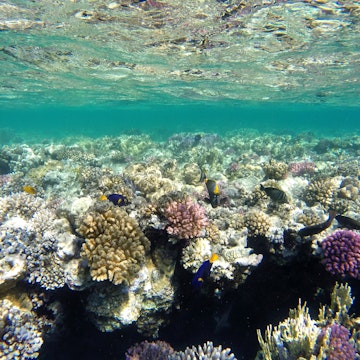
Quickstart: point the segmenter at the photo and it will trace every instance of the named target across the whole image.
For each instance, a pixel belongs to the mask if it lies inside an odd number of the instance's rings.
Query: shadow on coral
[[[330,301],[329,295],[334,285],[336,279],[327,273],[317,259],[313,258],[307,262],[299,262],[280,267],[271,262],[266,262],[257,268],[244,284],[237,289],[225,292],[221,300],[211,295],[212,289],[211,283],[199,293],[194,292],[191,286],[191,275],[182,269],[178,269],[177,276],[181,281],[178,289],[179,299],[178,304],[168,318],[169,324],[161,330],[159,339],[169,342],[177,350],[182,350],[187,346],[201,344],[209,340],[213,341],[215,346],[221,344],[225,347],[230,347],[238,359],[248,360],[254,359],[259,348],[256,335],[256,329],[264,330],[269,323],[276,324],[288,316],[289,309],[297,307],[299,298],[307,302],[312,316],[316,318],[319,306]],[[61,299],[65,312],[64,325],[59,334],[48,338],[43,347],[39,359],[77,359],[81,358],[92,359],[122,359],[129,346],[146,339],[137,333],[134,327],[130,327],[123,331],[116,331],[112,333],[101,333],[87,319],[83,303],[85,294],[65,290],[61,290]],[[350,284],[353,288],[353,296],[360,298],[359,284],[352,280]],[[354,310],[359,307],[357,300]]]

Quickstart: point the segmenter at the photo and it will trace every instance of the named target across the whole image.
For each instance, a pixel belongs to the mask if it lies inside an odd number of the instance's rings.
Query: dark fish
[[[216,254],[212,254],[209,260],[204,261],[199,268],[193,278],[192,282],[192,286],[195,288],[199,288],[203,285],[204,281],[210,274],[213,262],[217,260],[218,259],[218,255]]]
[[[323,231],[329,227],[332,223],[332,222],[336,215],[336,211],[330,210],[328,219],[324,222],[319,224],[308,226],[303,228],[298,231],[298,235],[302,237],[311,236],[319,233]]]
[[[360,222],[356,220],[349,217],[344,216],[340,215],[337,215],[335,218],[337,221],[341,226],[341,227],[345,227],[349,229],[351,229],[360,230]]]
[[[194,146],[198,145],[202,138],[202,135],[200,134],[198,134],[194,136]]]
[[[218,186],[217,182],[213,180],[210,180],[206,179],[205,181],[207,189],[209,196],[209,203],[213,206],[211,207],[215,208],[221,204],[219,187]]]
[[[261,183],[260,185],[260,189],[265,192],[268,197],[272,200],[279,203],[286,203],[287,201],[287,197],[285,192],[277,188],[271,187],[264,187]]]
[[[124,206],[129,204],[129,202],[126,197],[120,194],[111,194],[106,196],[104,195],[100,197],[100,200],[108,200],[117,206]]]

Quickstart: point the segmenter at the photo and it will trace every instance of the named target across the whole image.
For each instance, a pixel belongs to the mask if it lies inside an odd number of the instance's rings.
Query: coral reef
[[[348,312],[353,301],[351,297],[349,286],[345,286],[336,284],[331,295],[331,303],[329,307],[323,307],[319,309],[319,313],[318,320],[313,320],[310,315],[307,307],[299,302],[298,308],[290,310],[289,317],[282,322],[277,326],[273,327],[270,324],[265,331],[265,339],[262,335],[260,330],[257,331],[259,343],[262,349],[258,354],[257,359],[273,360],[302,358],[309,359],[349,359],[353,360],[357,358],[355,345],[358,334],[356,320],[353,322]]]
[[[251,211],[244,215],[244,224],[245,226],[248,230],[248,236],[254,237],[255,236],[267,236],[270,228],[271,224],[269,217],[264,212],[258,211]]]
[[[40,349],[43,343],[43,332],[44,328],[47,324],[43,319],[37,318],[34,312],[20,306],[8,299],[2,299],[0,302],[0,331],[1,335],[0,346],[0,357],[5,360],[22,359],[30,359],[37,358]]]
[[[306,189],[304,196],[306,203],[310,206],[314,205],[319,202],[323,207],[327,208],[330,204],[333,199],[335,193],[336,187],[332,179],[318,179],[311,182]]]
[[[187,239],[202,236],[205,228],[208,224],[208,220],[205,213],[205,208],[193,201],[189,195],[184,200],[172,201],[168,203],[164,210],[164,214],[169,223],[167,230],[168,233],[175,236],[180,239]]]
[[[263,169],[265,173],[266,178],[269,179],[280,180],[286,178],[288,174],[288,166],[286,163],[282,162],[278,162],[273,159],[272,158],[269,162],[263,165]]]
[[[330,235],[321,242],[322,252],[323,250],[323,260],[322,260],[326,270],[335,275],[347,276],[347,275],[356,279],[360,279],[360,235],[357,233],[350,230],[338,230]]]
[[[350,331],[345,327],[341,325],[335,323],[321,329],[321,331],[317,340],[320,347],[326,348],[327,349],[322,351],[321,358],[325,358],[329,360],[354,360],[356,357],[356,353],[354,341],[350,341]]]
[[[174,349],[167,343],[163,341],[157,341],[153,342],[143,341],[142,343],[136,344],[129,348],[126,354],[125,353],[126,360],[155,360],[168,359],[168,357],[174,353]]]
[[[303,162],[292,162],[288,164],[289,172],[294,176],[299,176],[310,175],[314,173],[316,168],[314,163],[309,161],[305,161]]]
[[[176,352],[175,354],[169,356],[169,360],[188,360],[186,359],[198,360],[202,359],[203,360],[236,360],[236,358],[229,348],[223,349],[221,345],[216,347],[210,340],[201,346],[200,345],[196,346],[188,347],[183,351]]]
[[[91,275],[93,280],[100,281],[108,280],[116,284],[130,284],[145,262],[145,255],[149,248],[149,242],[142,232],[135,220],[129,217],[125,211],[114,206],[109,206],[97,210],[88,214],[84,219],[78,230],[86,239],[81,252],[82,256],[88,260]]]

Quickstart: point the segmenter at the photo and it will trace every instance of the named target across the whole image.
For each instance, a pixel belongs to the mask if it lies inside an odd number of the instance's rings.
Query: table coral
[[[325,266],[326,270],[335,275],[339,275],[344,276],[348,275],[356,279],[360,279],[360,234],[349,230],[339,230],[330,235],[322,241],[321,245],[323,252],[323,263]]]
[[[205,208],[193,201],[188,195],[184,200],[175,200],[168,203],[164,211],[164,213],[169,223],[167,230],[168,234],[174,235],[180,239],[188,239],[201,236],[205,227],[208,225],[208,220],[205,213]]]
[[[93,280],[100,281],[108,280],[116,284],[120,284],[123,282],[130,284],[132,280],[140,269],[145,260],[145,254],[150,245],[149,241],[142,232],[137,223],[134,219],[130,218],[126,211],[111,205],[111,206],[98,209],[97,211],[90,212],[84,219],[78,230],[79,233],[84,236],[86,240],[82,247],[81,255],[88,260],[91,275]]]

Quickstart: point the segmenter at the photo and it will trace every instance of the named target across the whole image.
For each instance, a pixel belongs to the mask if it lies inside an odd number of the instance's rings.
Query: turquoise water
[[[199,104],[168,105],[134,104],[116,107],[99,107],[95,105],[83,106],[78,108],[58,107],[48,107],[26,110],[22,109],[0,110],[0,128],[7,129],[14,133],[15,137],[3,139],[3,141],[11,141],[18,137],[27,141],[39,141],[46,139],[58,140],[68,136],[80,137],[85,136],[95,137],[108,136],[117,136],[123,133],[146,133],[151,135],[154,140],[163,140],[175,133],[182,132],[213,132],[222,135],[226,133],[246,129],[252,129],[261,132],[294,134],[304,132],[311,132],[320,137],[327,136],[359,135],[360,129],[360,107],[344,107],[327,106],[323,104],[273,104],[239,103],[227,101],[223,104],[207,102]]]

